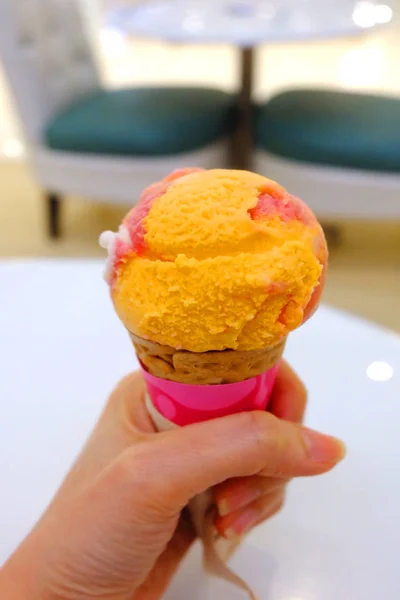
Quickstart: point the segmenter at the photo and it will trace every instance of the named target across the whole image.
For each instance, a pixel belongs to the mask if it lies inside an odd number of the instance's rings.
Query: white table
[[[240,121],[236,140],[234,162],[239,168],[248,168],[251,156],[251,120],[254,67],[254,48],[262,43],[333,38],[359,34],[365,30],[390,21],[392,16],[391,8],[380,0],[361,1],[357,0],[144,0],[140,2],[129,0],[115,0],[106,18],[109,24],[136,36],[153,38],[166,41],[186,43],[228,43],[239,47],[241,58],[241,87],[238,100]]]
[[[399,436],[400,410],[400,337],[356,318],[322,306],[317,315],[304,327],[290,337],[287,356],[302,375],[310,390],[307,425],[344,437],[348,445],[348,458],[333,472],[320,478],[299,480],[291,486],[287,506],[281,514],[252,533],[233,561],[234,567],[254,584],[262,600],[397,600],[400,596],[398,549],[400,545],[400,451]],[[95,261],[59,261],[19,262],[0,263],[0,354],[1,366],[0,389],[0,564],[8,556],[28,531],[45,507],[92,427],[110,391],[118,378],[137,365],[129,341],[113,312],[106,287],[101,278],[102,265]],[[167,600],[240,600],[242,596],[222,582],[204,579],[199,566],[199,548],[194,548],[167,596]],[[371,378],[387,378],[384,383],[367,378],[367,368]]]

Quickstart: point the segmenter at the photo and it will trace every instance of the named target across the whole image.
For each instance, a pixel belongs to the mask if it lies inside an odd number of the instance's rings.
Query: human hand
[[[271,413],[244,413],[163,433],[156,433],[144,405],[144,384],[138,373],[127,376],[114,391],[89,441],[42,519],[5,566],[0,579],[0,597],[17,600],[156,600],[161,597],[180,561],[194,540],[195,535],[184,509],[191,498],[212,486],[219,511],[215,524],[220,534],[229,537],[242,533],[275,513],[282,505],[285,486],[291,477],[320,474],[330,470],[344,455],[343,444],[333,439],[300,426],[306,402],[304,387],[284,362],[280,368],[270,407]]]

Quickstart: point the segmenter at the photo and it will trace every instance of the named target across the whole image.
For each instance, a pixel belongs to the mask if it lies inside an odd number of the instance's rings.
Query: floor
[[[4,79],[0,71],[0,156],[0,215],[0,257],[52,256],[101,257],[104,252],[97,246],[97,237],[102,230],[116,227],[126,208],[100,204],[80,198],[68,198],[64,207],[62,240],[51,243],[45,233],[44,207],[40,192],[21,154],[21,132]],[[262,97],[290,85],[316,85],[383,92],[389,94],[400,94],[400,78],[398,46],[400,19],[395,20],[394,26],[377,32],[370,32],[360,38],[303,44],[281,45],[261,48],[258,56],[256,97]],[[331,249],[330,271],[324,300],[337,307],[351,311],[400,333],[400,223],[341,223],[342,242]],[[235,89],[237,79],[235,50],[228,47],[185,47],[123,39],[118,33],[103,30],[98,43],[99,59],[104,81],[111,86],[153,82],[182,84],[186,82],[222,85],[225,89]]]

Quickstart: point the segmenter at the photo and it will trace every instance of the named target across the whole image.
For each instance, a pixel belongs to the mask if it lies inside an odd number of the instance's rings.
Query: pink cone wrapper
[[[266,372],[253,378],[238,383],[215,385],[190,385],[162,379],[152,375],[142,368],[149,395],[155,407],[165,418],[179,426],[183,426],[237,413],[254,410],[266,410],[274,384],[278,368],[278,363]]]

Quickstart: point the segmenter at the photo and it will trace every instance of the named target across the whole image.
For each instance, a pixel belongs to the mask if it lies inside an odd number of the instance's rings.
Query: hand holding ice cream
[[[192,388],[179,378],[198,380],[198,416],[202,409],[202,401],[214,397],[222,402],[246,387],[250,400],[246,410],[265,407],[277,372],[268,412],[261,410],[236,414],[155,435],[154,421],[150,419],[140,375],[127,377],[114,392],[87,445],[47,511],[0,573],[0,596],[17,600],[106,597],[118,600],[161,597],[182,558],[196,536],[182,511],[192,498],[208,488],[213,488],[212,528],[227,538],[238,537],[276,512],[282,506],[286,481],[293,477],[326,473],[345,455],[341,442],[301,426],[305,403],[305,389],[287,365],[279,361],[287,334],[311,315],[318,303],[325,272],[327,252],[322,230],[308,208],[276,184],[251,173],[189,170],[175,174],[145,191],[138,205],[128,214],[116,235],[108,231],[101,239],[110,252],[107,276],[116,310],[135,343],[149,383]],[[239,412],[239,404],[225,405],[225,412]],[[183,394],[184,402],[191,404],[190,394]],[[165,379],[151,375],[157,369]],[[260,397],[264,404],[253,404]]]
[[[61,599],[91,600],[102,597],[117,600],[142,600],[146,598],[160,600],[180,562],[194,540],[194,532],[182,509],[192,496],[209,486],[217,486],[215,496],[219,509],[216,524],[222,535],[238,535],[275,513],[284,500],[285,480],[295,476],[314,475],[328,471],[343,457],[343,447],[335,440],[299,426],[305,406],[305,394],[301,383],[286,365],[281,366],[271,404],[272,414],[257,412],[254,419],[243,414],[156,435],[145,409],[143,383],[139,374],[132,374],[121,382],[112,395],[88,443],[51,504],[32,532],[0,571],[0,598],[6,600]]]

